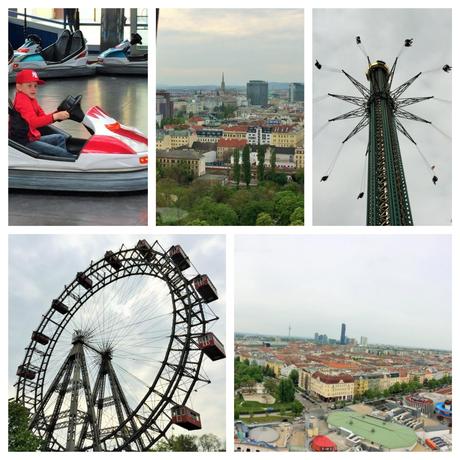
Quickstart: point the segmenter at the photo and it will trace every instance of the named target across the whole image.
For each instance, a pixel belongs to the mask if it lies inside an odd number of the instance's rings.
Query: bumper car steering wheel
[[[81,123],[85,116],[81,108],[80,103],[82,98],[81,94],[75,97],[69,95],[61,102],[57,108],[57,111],[67,111],[70,115],[69,119]]]

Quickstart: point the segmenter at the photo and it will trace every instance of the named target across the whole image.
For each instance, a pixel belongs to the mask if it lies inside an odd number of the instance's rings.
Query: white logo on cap
[[[36,72],[34,71],[32,71],[32,75],[33,77],[38,79],[38,76]]]

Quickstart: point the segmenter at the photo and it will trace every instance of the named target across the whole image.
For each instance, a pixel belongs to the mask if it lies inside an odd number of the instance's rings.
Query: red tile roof
[[[242,148],[247,144],[247,140],[245,139],[230,139],[220,138],[217,144],[217,147],[224,148]]]
[[[318,379],[322,382],[328,384],[336,384],[341,382],[346,383],[353,383],[354,381],[352,376],[347,374],[331,375],[324,374],[320,372],[316,372],[313,374],[313,378]]]
[[[239,125],[237,126],[230,126],[224,127],[224,131],[241,132],[247,132],[248,125]]]

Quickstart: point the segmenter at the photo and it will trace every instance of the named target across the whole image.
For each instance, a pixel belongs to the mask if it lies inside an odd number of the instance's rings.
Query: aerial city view
[[[422,236],[418,237],[292,236],[288,239],[260,236],[237,238],[236,259],[239,269],[236,276],[234,409],[234,451],[401,451],[450,451],[452,447],[452,359],[450,325],[451,312],[450,257],[450,237]],[[275,260],[281,260],[290,269],[281,271]],[[394,254],[398,254],[398,266],[394,267]]]
[[[304,179],[304,27],[303,10],[266,9],[205,9],[183,10],[161,9],[159,15],[157,49],[156,149],[157,169],[157,225],[303,225],[304,217],[303,183]]]

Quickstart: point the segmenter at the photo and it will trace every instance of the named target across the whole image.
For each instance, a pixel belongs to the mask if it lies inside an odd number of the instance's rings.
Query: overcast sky
[[[304,82],[304,17],[302,9],[161,9],[160,14],[157,45],[157,85],[199,85],[214,84],[219,85],[224,71],[226,85],[239,85],[244,84],[251,79],[284,82]]]
[[[28,345],[32,331],[38,327],[42,316],[50,306],[51,300],[58,297],[66,284],[70,284],[77,271],[84,271],[89,265],[91,260],[95,261],[103,257],[106,250],[118,250],[123,242],[127,246],[134,246],[139,239],[145,238],[152,243],[157,239],[166,251],[173,244],[180,244],[201,273],[207,273],[218,290],[219,300],[210,304],[220,320],[213,324],[212,330],[225,345],[225,239],[221,236],[198,236],[188,235],[155,237],[142,235],[126,236],[71,235],[67,236],[43,235],[14,235],[10,237],[9,266],[9,396],[15,396],[16,367],[23,362],[24,348]],[[225,359],[214,362],[205,357],[202,370],[207,374],[212,382],[192,394],[189,405],[201,414],[203,429],[195,434],[213,433],[225,440]],[[176,427],[176,433],[183,431]],[[197,388],[203,384],[198,383]]]
[[[368,127],[346,143],[327,182],[320,182],[321,176],[325,174],[341,143],[358,122],[358,118],[330,123],[322,132],[318,131],[331,118],[357,107],[333,98],[320,99],[324,95],[330,93],[360,96],[359,92],[343,74],[327,70],[323,67],[343,69],[363,84],[368,87],[365,75],[367,61],[354,40],[359,35],[371,61],[383,60],[391,66],[406,38],[414,38],[413,48],[405,48],[399,60],[393,83],[393,89],[421,71],[438,70],[422,74],[405,93],[405,97],[434,96],[445,101],[431,100],[408,107],[410,111],[430,121],[451,137],[451,104],[447,101],[451,101],[451,75],[440,70],[445,63],[452,64],[451,43],[451,9],[348,9],[344,10],[320,9],[313,11],[313,59],[318,59],[323,66],[322,70],[313,69],[313,185],[314,201],[313,205],[314,225],[366,225],[366,197],[358,201],[368,135]],[[451,141],[431,126],[413,121],[404,120],[404,125],[430,163],[436,166],[435,173],[440,179],[435,187],[432,182],[431,174],[414,146],[403,135],[399,135],[401,150],[414,222],[419,225],[451,225]]]
[[[451,349],[451,249],[450,236],[436,235],[384,236],[334,235],[326,236],[312,235],[258,236],[240,236],[236,238],[235,281],[235,327],[237,332],[247,332],[286,335],[291,324],[293,336],[313,337],[315,332],[324,333],[331,338],[339,338],[341,323],[347,323],[347,336],[354,338],[368,337],[370,343],[378,343]]]

